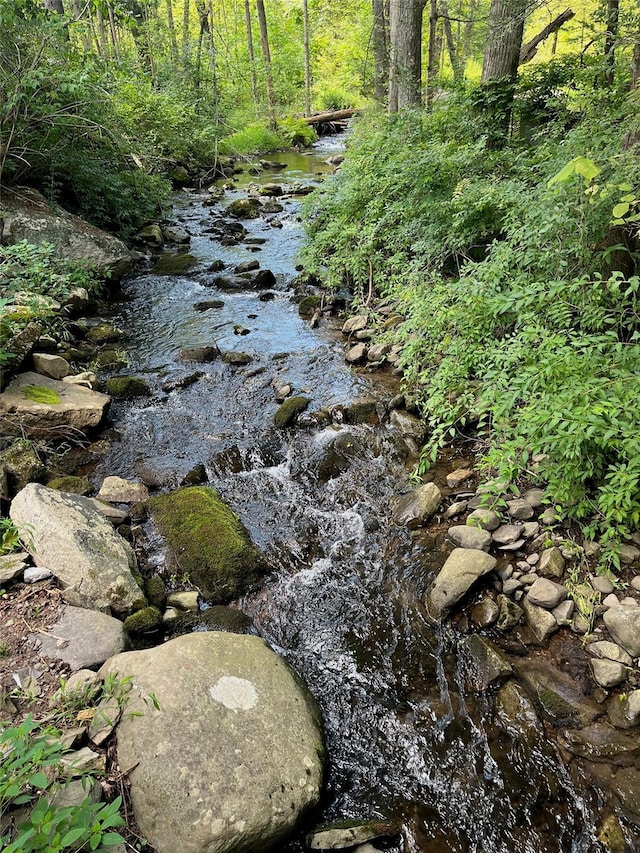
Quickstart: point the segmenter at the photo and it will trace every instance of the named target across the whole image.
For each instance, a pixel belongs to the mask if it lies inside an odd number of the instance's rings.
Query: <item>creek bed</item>
[[[495,722],[492,699],[467,692],[454,630],[436,631],[426,623],[423,601],[427,587],[444,560],[441,537],[425,532],[414,535],[391,524],[390,498],[408,489],[406,464],[394,433],[388,426],[332,426],[279,431],[271,424],[276,407],[273,384],[288,382],[311,398],[310,411],[363,398],[389,400],[395,381],[349,370],[339,336],[302,321],[286,287],[295,275],[296,256],[302,237],[298,198],[284,198],[277,228],[261,217],[243,222],[250,236],[266,242],[223,246],[206,231],[207,225],[232,200],[243,196],[248,182],[315,183],[332,171],[323,161],[339,149],[339,140],[331,139],[309,153],[273,155],[286,168],[256,176],[244,174],[218,205],[205,206],[206,193],[178,193],[173,214],[192,234],[190,249],[198,264],[185,275],[142,274],[127,281],[113,320],[123,329],[130,362],[126,372],[146,377],[153,391],[151,398],[113,405],[112,418],[119,437],[95,472],[96,483],[105,475],[132,477],[143,470],[165,488],[175,488],[194,465],[204,463],[211,484],[238,514],[268,558],[272,570],[263,589],[234,603],[252,618],[256,630],[300,672],[323,710],[330,767],[325,798],[314,822],[373,817],[396,819],[403,827],[403,850],[437,853],[591,853],[600,849],[594,827],[600,802],[598,793],[570,771],[539,723],[537,732],[512,730]],[[272,299],[263,302],[258,291],[220,292],[207,284],[207,268],[217,259],[231,266],[254,258],[277,275]],[[240,369],[218,361],[203,365],[185,365],[178,356],[183,348],[214,344],[224,350],[243,350],[253,361]],[[345,469],[326,479],[317,464],[336,434],[347,429],[357,447]],[[191,386],[164,394],[161,386],[199,369],[204,374]],[[162,545],[151,535],[147,543],[149,564],[163,568]],[[224,306],[198,313],[193,304],[217,297]],[[302,849],[303,833],[284,849]],[[234,335],[234,325],[250,329],[245,336]]]

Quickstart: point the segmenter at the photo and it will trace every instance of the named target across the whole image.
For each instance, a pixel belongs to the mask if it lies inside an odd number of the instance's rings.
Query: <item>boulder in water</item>
[[[430,616],[436,619],[441,619],[468,591],[476,581],[495,567],[497,563],[496,559],[485,552],[480,550],[456,548],[451,554],[440,571],[427,597],[427,608]]]

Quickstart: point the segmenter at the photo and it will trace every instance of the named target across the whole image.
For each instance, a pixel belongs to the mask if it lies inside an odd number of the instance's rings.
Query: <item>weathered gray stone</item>
[[[72,670],[93,669],[99,667],[109,658],[127,649],[127,640],[122,621],[103,613],[66,605],[59,620],[51,626],[48,634],[40,634],[36,636],[41,642],[41,653],[44,657],[62,661],[70,666]]]
[[[26,568],[25,570],[23,579],[25,583],[31,584],[50,579],[54,576],[49,569],[42,567],[34,566]]]
[[[186,611],[197,612],[199,608],[198,602],[199,600],[199,594],[196,589],[190,591],[176,592],[172,593],[167,596],[167,605],[182,611]]]
[[[565,566],[565,561],[558,547],[553,547],[543,551],[540,556],[538,567],[539,574],[549,577],[561,578],[564,572]]]
[[[63,770],[67,776],[74,777],[80,776],[90,773],[104,773],[106,769],[106,755],[97,753],[91,750],[88,746],[74,752],[67,753],[61,756],[60,761]]]
[[[523,612],[522,608],[517,604],[510,600],[506,595],[502,594],[497,596],[497,602],[499,609],[499,615],[497,623],[497,627],[501,630],[506,631],[516,626],[522,618]]]
[[[505,595],[511,595],[515,592],[520,589],[524,586],[521,580],[517,578],[511,578],[507,579],[503,584],[502,591]]]
[[[145,605],[144,597],[132,574],[136,569],[135,555],[124,539],[116,534],[111,525],[93,506],[89,499],[65,494],[37,484],[29,484],[15,498],[10,509],[11,518],[22,532],[35,563],[49,569],[64,587],[73,592],[85,606],[98,610],[111,609],[117,613],[127,613]]]
[[[628,653],[617,644],[609,641],[597,641],[591,643],[586,647],[586,651],[595,658],[616,661],[627,666],[632,666],[632,658]]]
[[[513,524],[502,525],[493,531],[492,537],[494,542],[499,545],[506,545],[511,544],[520,539],[523,528],[523,524],[517,523]]]
[[[460,640],[460,647],[468,662],[465,672],[474,690],[481,692],[486,691],[490,685],[498,681],[506,679],[512,672],[512,668],[507,658],[493,643],[477,634],[472,634]]]
[[[30,436],[50,435],[52,430],[68,427],[81,431],[98,426],[103,419],[110,401],[108,396],[76,384],[54,380],[36,373],[28,372],[15,377],[0,396],[0,413],[3,417],[3,428],[7,434],[26,434]],[[37,402],[36,399],[44,399],[48,402]]]
[[[488,531],[466,525],[458,525],[448,528],[447,535],[456,546],[462,548],[488,551],[491,543],[491,535]]]
[[[528,490],[522,495],[522,499],[526,501],[533,509],[537,508],[543,505],[545,493],[543,489],[537,488],[533,488]]]
[[[640,724],[640,690],[634,690],[626,694],[622,694],[612,697],[608,704],[607,711],[609,719],[616,728],[626,729],[634,727]]]
[[[64,260],[77,262],[97,270],[99,276],[119,280],[131,265],[131,254],[123,242],[62,209],[47,202],[43,196],[32,189],[20,188],[19,193],[3,193],[0,218],[4,220],[3,238],[5,242],[14,243],[23,240],[36,245],[47,243],[53,246],[56,254]]]
[[[120,503],[133,504],[147,500],[149,496],[148,488],[141,483],[126,480],[116,476],[109,476],[104,479],[97,496],[97,500],[109,503]]]
[[[465,500],[455,502],[448,507],[444,514],[444,519],[449,519],[454,518],[463,513],[467,507],[467,501]]]
[[[127,708],[144,711],[141,717],[124,714],[118,726],[117,746],[119,767],[130,770],[131,796],[138,826],[159,853],[243,853],[266,850],[292,830],[303,813],[317,802],[321,791],[323,746],[319,717],[314,703],[284,662],[258,637],[221,632],[197,632],[174,639],[154,649],[120,655],[107,662],[100,672],[132,677],[135,687]],[[159,711],[144,704],[142,698],[152,693],[158,699]]]
[[[0,465],[4,474],[2,487],[3,497],[8,498],[16,494],[29,483],[42,480],[46,474],[46,468],[33,442],[19,439],[0,452]]]
[[[128,509],[121,509],[103,501],[100,501],[95,498],[87,498],[91,506],[107,519],[116,527],[128,521],[130,517],[130,513]]]
[[[442,499],[441,490],[433,483],[429,483],[417,488],[397,501],[393,515],[394,522],[400,526],[405,526],[410,529],[414,529],[426,523],[439,509]]]
[[[60,380],[69,375],[71,369],[68,361],[62,357],[57,355],[41,353],[33,353],[32,358],[34,369],[36,373],[46,376],[56,380]]]
[[[507,501],[507,508],[510,516],[520,521],[525,521],[529,519],[533,516],[533,509],[530,503],[521,498]]]
[[[12,554],[8,554],[0,556],[0,586],[8,583],[21,577],[27,566],[26,560],[30,559],[28,553],[24,552],[17,552]]]
[[[470,610],[470,618],[474,624],[481,628],[487,628],[494,624],[497,620],[499,615],[499,607],[491,598],[485,597]]]
[[[627,675],[627,671],[621,663],[605,659],[591,659],[590,664],[593,677],[597,684],[606,689],[610,689],[624,681]]]
[[[404,437],[412,438],[418,445],[421,445],[426,435],[426,426],[423,420],[403,410],[393,410],[390,416],[389,422],[392,428]]]
[[[565,599],[552,610],[553,615],[557,622],[561,626],[566,625],[570,625],[571,623],[575,607],[575,603],[570,599]]]
[[[348,350],[345,356],[346,363],[356,363],[364,359],[367,351],[366,344],[361,342],[354,345]]]
[[[633,545],[623,543],[619,547],[619,556],[621,564],[630,565],[640,560],[640,548]]]
[[[522,536],[526,539],[532,539],[539,534],[540,527],[539,523],[534,521],[533,522],[523,522]]]
[[[79,807],[88,799],[93,804],[101,802],[102,796],[102,788],[98,780],[90,777],[86,777],[81,779],[70,779],[63,785],[53,787],[49,802],[57,808]]]
[[[559,627],[553,614],[547,610],[532,603],[525,598],[522,603],[527,623],[536,637],[540,642],[544,642]]]
[[[457,489],[464,483],[473,477],[475,473],[473,470],[462,468],[450,472],[446,477],[447,486],[452,489]]]
[[[368,324],[368,320],[366,315],[357,315],[350,318],[344,323],[342,330],[342,334],[348,335],[366,328]]]
[[[640,607],[617,607],[608,609],[603,616],[604,622],[613,640],[617,643],[634,658],[640,656]]]
[[[500,527],[500,519],[498,515],[494,510],[480,508],[472,511],[467,518],[466,524],[468,525],[489,531],[493,531]]]
[[[426,604],[430,616],[435,619],[441,619],[466,593],[477,580],[495,567],[497,562],[495,558],[479,550],[457,548],[451,554],[440,571],[427,597]]]
[[[514,667],[533,701],[539,706],[546,717],[556,725],[581,728],[592,723],[595,719],[603,714],[603,709],[582,694],[572,678],[559,670],[547,661],[537,661],[530,658],[515,662]]]
[[[367,354],[367,360],[370,362],[381,362],[391,350],[391,345],[386,343],[381,343],[375,344],[369,347]]]
[[[534,605],[551,610],[555,608],[567,595],[567,590],[563,586],[545,578],[538,578],[531,587],[527,595],[527,601]]]
[[[605,597],[602,602],[602,606],[606,609],[620,607],[621,605],[620,601],[615,593],[611,593]]]
[[[591,583],[594,588],[595,589],[604,595],[609,595],[607,594],[613,593],[615,588],[612,582],[607,578],[603,576],[596,576],[591,578]]]
[[[365,821],[357,821],[353,820],[339,822],[319,828],[307,836],[306,842],[309,849],[322,850],[331,850],[349,848],[359,845],[375,848],[371,845],[367,845],[364,843],[377,838],[390,837],[398,834],[399,830],[398,826],[392,823],[377,820]]]

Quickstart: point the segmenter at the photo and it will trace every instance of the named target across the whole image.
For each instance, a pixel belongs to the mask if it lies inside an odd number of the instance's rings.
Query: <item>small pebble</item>
[[[607,595],[613,592],[615,588],[611,581],[607,578],[603,576],[596,576],[591,578],[591,583],[594,588],[595,589],[605,595]]]
[[[631,580],[630,584],[631,588],[632,588],[637,591],[640,591],[640,576],[636,576]]]
[[[607,595],[603,601],[602,600],[602,605],[607,609],[620,606],[620,602],[615,594],[611,593],[611,594]]]
[[[42,567],[28,567],[24,572],[24,582],[30,584],[49,579],[54,575],[47,569]]]
[[[533,566],[537,564],[538,563],[540,559],[540,555],[537,553],[533,553],[529,555],[528,555],[526,559],[526,561],[529,566]]]

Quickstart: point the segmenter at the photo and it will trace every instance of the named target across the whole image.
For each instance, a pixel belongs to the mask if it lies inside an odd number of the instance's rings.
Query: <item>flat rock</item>
[[[33,353],[32,359],[34,370],[38,374],[43,375],[56,380],[60,380],[69,375],[71,369],[68,361],[62,357],[53,354],[43,353]]]
[[[104,479],[97,496],[97,500],[109,503],[118,503],[133,504],[146,501],[149,497],[149,493],[147,487],[141,483],[131,481],[115,476],[109,476]]]
[[[457,547],[488,551],[491,543],[491,535],[488,531],[466,525],[458,525],[448,528],[447,535]]]
[[[359,845],[364,845],[369,841],[377,838],[390,837],[398,834],[398,825],[384,821],[354,821],[342,821],[319,828],[306,837],[307,848],[318,850],[331,850],[349,848]]]
[[[497,563],[495,558],[480,550],[456,548],[451,554],[440,571],[427,597],[426,603],[429,614],[435,619],[441,619],[466,593],[478,579],[494,569]]]
[[[609,641],[598,641],[588,644],[586,648],[587,653],[598,659],[605,659],[618,662],[627,666],[632,666],[632,658],[628,653],[617,644]]]
[[[464,500],[453,502],[444,513],[444,519],[449,519],[454,518],[461,514],[466,510],[468,502]]]
[[[569,730],[562,734],[563,745],[573,754],[591,761],[616,764],[621,762],[627,763],[640,753],[640,742],[635,738],[622,734],[607,723],[602,721],[598,721],[580,731]]]
[[[25,569],[23,579],[25,583],[31,584],[50,579],[54,576],[50,570],[43,567],[33,566]]]
[[[419,487],[396,501],[392,519],[397,525],[415,529],[426,523],[438,510],[442,500],[440,489],[433,483],[428,483]]]
[[[259,637],[219,632],[198,632],[185,635],[152,649],[118,655],[105,664],[100,675],[131,676],[135,685],[128,708],[143,710],[141,717],[124,713],[117,730],[117,757],[119,766],[129,771],[132,802],[138,826],[158,853],[244,853],[267,850],[295,828],[302,815],[319,801],[323,772],[323,748],[320,718],[313,700],[283,660]],[[158,699],[159,711],[142,702],[151,693]]]
[[[458,469],[449,473],[446,477],[447,486],[452,489],[456,489],[474,476],[475,472],[469,469]]]
[[[29,558],[29,554],[25,552],[17,552],[12,554],[8,554],[0,556],[0,586],[11,582],[22,576],[23,572],[27,567],[27,561]]]
[[[366,315],[356,315],[356,316],[349,318],[344,324],[342,328],[342,334],[348,335],[366,329],[368,324],[368,320]]]
[[[591,659],[590,664],[593,677],[597,684],[605,689],[609,689],[623,682],[627,676],[627,670],[621,663],[605,659]]]
[[[48,630],[48,634],[35,635],[41,642],[41,653],[44,657],[61,661],[69,665],[72,671],[97,668],[111,657],[124,651],[127,647],[127,639],[122,621],[108,615],[96,611],[66,605],[60,618]]]
[[[531,518],[534,514],[532,504],[521,498],[507,501],[507,509],[511,517],[521,521],[525,521]]]
[[[104,774],[106,770],[106,754],[97,753],[88,747],[85,747],[76,751],[63,754],[60,759],[60,763],[67,776],[76,777],[85,775],[88,773]]]
[[[507,658],[493,643],[477,634],[472,634],[460,640],[460,648],[467,663],[465,667],[465,673],[475,691],[484,692],[494,683],[505,679],[510,676],[513,670]]]
[[[498,529],[501,523],[499,516],[494,510],[480,508],[472,511],[467,518],[467,525],[490,531],[494,531]]]
[[[115,532],[112,526],[94,507],[89,499],[65,494],[32,482],[14,498],[10,510],[11,517],[18,528],[22,531],[34,562],[49,569],[65,589],[73,593],[78,604],[97,610],[112,610],[117,613],[125,614],[145,605],[144,597],[132,574],[136,569],[135,555],[127,542]]]
[[[502,525],[493,531],[492,537],[494,542],[499,545],[509,545],[519,540],[523,530],[523,524],[519,523],[514,524],[508,524]]]
[[[588,725],[603,714],[603,709],[582,694],[578,688],[574,679],[559,670],[548,661],[537,661],[530,658],[515,662],[514,666],[527,691],[534,702],[554,725],[581,728]]]
[[[49,434],[55,429],[69,427],[81,431],[98,426],[105,414],[111,399],[106,395],[89,389],[84,386],[55,380],[31,371],[15,377],[0,396],[0,414],[3,418],[3,428],[7,434],[24,433],[32,437]],[[39,399],[46,402],[35,402]]]
[[[603,616],[604,622],[613,640],[634,658],[640,656],[640,607],[616,607],[608,609]]]
[[[551,610],[555,608],[563,599],[567,597],[567,591],[564,586],[546,578],[538,578],[531,587],[527,595],[527,599],[531,604]]]
[[[523,608],[527,622],[539,642],[543,642],[553,633],[557,630],[559,626],[553,614],[547,610],[532,603],[525,597],[522,603]]]

